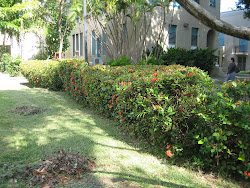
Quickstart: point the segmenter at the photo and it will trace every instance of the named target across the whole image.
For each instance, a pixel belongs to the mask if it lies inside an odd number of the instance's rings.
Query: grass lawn
[[[12,166],[21,170],[29,163],[38,163],[39,159],[44,159],[45,154],[53,154],[60,149],[64,149],[85,156],[90,156],[97,159],[94,160],[98,166],[90,173],[82,175],[82,179],[72,182],[66,187],[154,187],[241,187],[235,183],[219,178],[214,178],[211,174],[206,175],[168,164],[143,150],[140,143],[125,133],[117,126],[117,122],[104,118],[87,108],[83,108],[78,104],[74,103],[72,99],[66,93],[49,91],[45,89],[24,89],[22,90],[4,90],[0,91],[0,138],[1,142],[0,147],[0,187],[29,187],[24,182],[10,183],[9,179],[3,178],[4,170],[4,165]],[[44,111],[39,114],[26,116],[15,114],[9,111],[21,106],[32,106],[40,107]]]

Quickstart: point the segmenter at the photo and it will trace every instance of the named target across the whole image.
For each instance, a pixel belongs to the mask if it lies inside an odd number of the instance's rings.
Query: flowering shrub
[[[59,76],[59,67],[62,62],[67,62],[72,60],[63,60],[59,61],[49,60],[30,60],[28,61],[24,61],[20,64],[20,68],[23,75],[29,82],[29,84],[33,87],[38,87],[47,88],[53,90],[60,90],[63,88],[63,84],[61,79]],[[84,62],[81,60],[76,60],[79,61]],[[86,67],[87,63],[85,63]]]
[[[179,65],[163,66],[150,65],[146,66],[126,66],[120,67],[98,66],[90,67],[83,63],[72,61],[62,61],[56,66],[62,85],[72,98],[74,98],[80,104],[91,107],[100,113],[117,120],[119,124],[135,135],[144,138],[171,161],[182,161],[189,165],[207,170],[214,171],[224,174],[240,175],[247,178],[250,171],[249,156],[249,110],[249,91],[246,98],[246,91],[242,88],[249,88],[249,82],[246,81],[226,84],[217,88],[213,83],[212,79],[206,73],[195,67],[187,67]],[[237,94],[238,98],[233,96]]]

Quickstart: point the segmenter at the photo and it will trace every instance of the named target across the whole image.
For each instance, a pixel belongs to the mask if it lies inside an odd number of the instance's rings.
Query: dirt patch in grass
[[[20,115],[26,116],[39,114],[44,112],[45,110],[35,106],[21,106],[19,107],[18,107],[15,109],[8,111],[9,112]]]

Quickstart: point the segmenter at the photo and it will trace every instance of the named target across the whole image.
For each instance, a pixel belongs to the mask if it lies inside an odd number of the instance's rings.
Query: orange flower
[[[131,84],[131,82],[128,82],[128,86],[132,85]]]
[[[168,150],[172,148],[170,145],[167,145],[166,149],[168,149]]]
[[[167,150],[166,153],[167,156],[171,158],[172,156],[173,158],[173,155],[171,151],[172,150]]]
[[[110,105],[110,109],[114,106]]]

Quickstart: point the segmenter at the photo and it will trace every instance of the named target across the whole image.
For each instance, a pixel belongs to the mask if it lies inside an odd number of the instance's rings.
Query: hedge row
[[[124,127],[130,132],[147,140],[150,144],[154,145],[156,150],[166,153],[170,160],[174,162],[184,161],[193,166],[206,170],[218,172],[225,175],[241,175],[248,178],[247,174],[250,172],[249,153],[249,135],[250,131],[249,126],[249,81],[239,82],[224,85],[219,88],[215,87],[211,78],[204,72],[199,69],[192,67],[185,67],[180,65],[166,66],[131,66],[117,67],[99,66],[89,67],[84,63],[72,61],[54,62],[57,74],[60,78],[60,83],[70,95],[73,98],[81,104],[90,106],[100,113],[118,120],[120,125]],[[37,68],[36,73],[44,72],[45,68],[40,62],[40,68]],[[27,78],[33,78],[32,72],[27,72],[23,69]],[[27,62],[21,67],[29,67],[32,62]],[[242,94],[236,99],[234,91]],[[242,89],[248,87],[247,91]],[[46,82],[41,85],[46,86]]]

